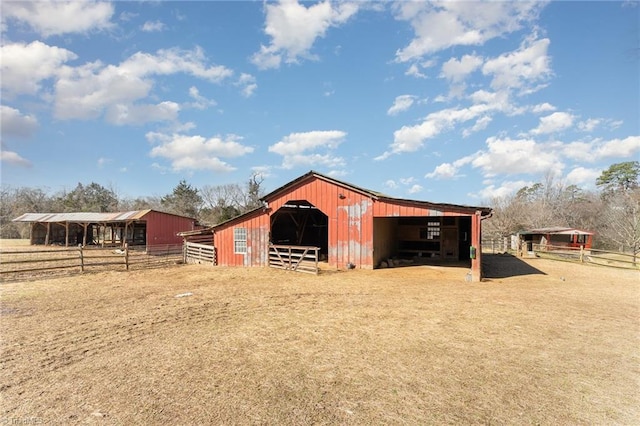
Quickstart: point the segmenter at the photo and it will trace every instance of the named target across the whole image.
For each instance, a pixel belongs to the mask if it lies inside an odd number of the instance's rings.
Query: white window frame
[[[247,254],[247,229],[243,227],[234,228],[234,254]]]

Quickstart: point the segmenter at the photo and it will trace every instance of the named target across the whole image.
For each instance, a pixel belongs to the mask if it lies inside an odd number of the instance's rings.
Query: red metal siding
[[[223,266],[268,266],[269,216],[265,213],[260,215],[249,217],[245,220],[232,223],[215,231],[214,242],[217,252],[217,264]],[[234,248],[234,228],[246,228],[247,232],[247,254],[236,254]]]
[[[155,211],[151,211],[143,217],[147,224],[147,246],[168,245],[178,245],[182,244],[182,237],[177,236],[178,232],[195,230],[195,219],[183,217]]]
[[[349,262],[360,268],[373,268],[373,200],[359,192],[327,182],[317,178],[315,178],[305,183],[291,188],[269,203],[270,214],[274,213],[288,201],[295,200],[306,200],[322,211],[328,218],[328,243],[329,247],[328,264],[344,269]]]
[[[375,217],[395,217],[428,216],[471,216],[470,213],[461,212],[450,210],[445,210],[443,207],[442,210],[433,209],[426,206],[406,205],[402,204],[399,202],[395,203],[382,200],[383,201],[378,201],[374,204],[373,215]]]
[[[342,270],[351,262],[358,268],[370,269],[374,267],[373,239],[374,229],[373,217],[428,216],[473,216],[474,244],[479,241],[480,219],[463,208],[451,208],[436,206],[442,210],[400,200],[396,202],[377,200],[372,195],[316,177],[288,186],[277,193],[277,197],[270,199],[268,209],[230,223],[215,230],[214,243],[217,249],[218,264],[229,266],[268,266],[268,244],[271,216],[290,200],[305,200],[312,204],[328,217],[328,264]],[[234,230],[237,226],[247,228],[247,254],[234,254]],[[474,272],[479,273],[479,258],[474,264]]]

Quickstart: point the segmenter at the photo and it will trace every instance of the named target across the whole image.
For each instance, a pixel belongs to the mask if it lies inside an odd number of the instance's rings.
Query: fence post
[[[318,273],[318,254],[319,248],[317,247],[314,248],[315,266],[315,271],[317,275]]]
[[[80,262],[81,272],[84,272],[84,267],[83,250],[83,246],[79,244],[78,246],[79,252]]]
[[[583,263],[584,263],[584,245],[581,245],[580,248],[580,262]]]
[[[129,256],[128,243],[125,243],[124,245],[124,249],[125,253],[124,254],[125,261],[125,265],[127,272],[129,269]]]

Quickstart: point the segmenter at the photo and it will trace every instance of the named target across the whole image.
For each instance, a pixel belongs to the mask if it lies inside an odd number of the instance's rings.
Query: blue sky
[[[1,2],[2,185],[40,187],[52,192],[94,182],[115,190],[122,198],[169,194],[182,178],[195,187],[245,182],[253,172],[261,174],[268,192],[311,170],[393,196],[446,203],[486,204],[494,197],[507,195],[552,175],[558,181],[591,190],[601,171],[614,163],[640,158],[640,7],[638,2],[300,2],[163,2]]]

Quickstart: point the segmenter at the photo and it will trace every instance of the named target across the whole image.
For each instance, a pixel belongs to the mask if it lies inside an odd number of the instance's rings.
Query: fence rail
[[[528,255],[556,260],[580,263],[587,263],[596,265],[628,269],[640,269],[640,256],[628,253],[595,249],[585,249],[581,247],[558,246],[545,244],[532,244],[531,250],[518,253],[518,251],[508,247],[505,241],[499,240],[486,240],[482,242],[483,253],[494,253],[507,251],[524,256]]]
[[[269,244],[269,266],[275,268],[295,271],[307,273],[318,274],[318,256],[319,248],[308,246],[297,246],[275,245]]]
[[[532,246],[534,255],[551,259],[593,264],[596,265],[629,269],[640,269],[640,263],[638,257],[628,253],[617,252],[595,249],[574,248],[563,246],[559,246],[534,244]]]
[[[195,243],[189,242],[185,242],[183,250],[183,259],[184,263],[207,263],[212,265],[216,265],[216,251],[214,246],[206,244]]]
[[[119,270],[142,269],[168,265],[182,260],[182,245],[157,245],[153,246],[126,246],[122,249],[104,248],[91,246],[66,248],[30,249],[19,249],[1,248],[0,253],[0,279],[4,281],[53,275],[57,273],[80,273],[91,271],[121,269]]]

